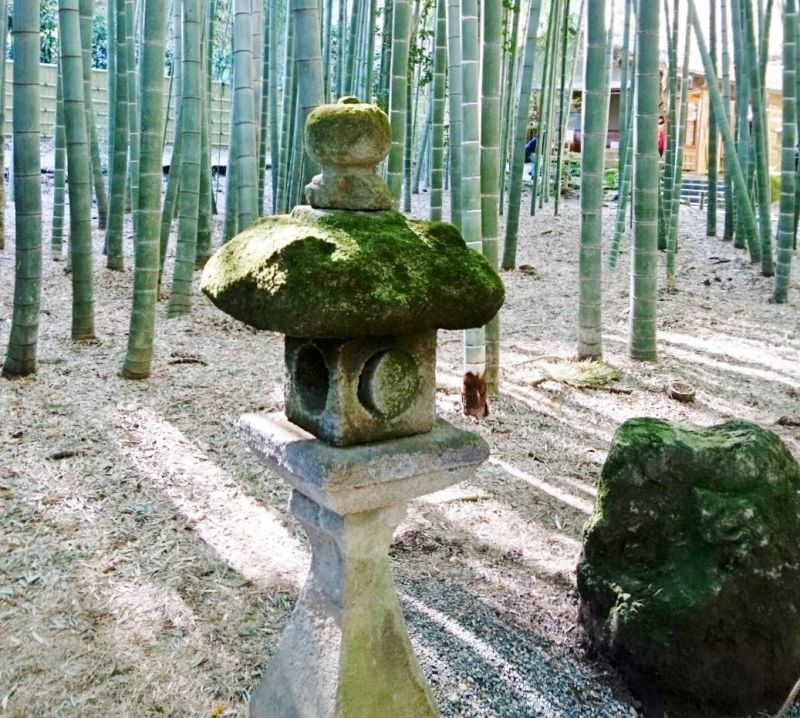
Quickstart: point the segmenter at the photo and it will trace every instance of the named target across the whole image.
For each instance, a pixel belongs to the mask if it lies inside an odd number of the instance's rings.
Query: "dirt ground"
[[[120,378],[131,304],[131,258],[124,272],[105,270],[98,231],[95,282],[97,342],[70,341],[70,275],[45,250],[38,374],[17,381],[0,380],[0,716],[244,716],[247,697],[280,637],[308,568],[308,547],[304,534],[287,510],[288,486],[262,469],[237,437],[233,426],[241,413],[278,409],[282,401],[282,336],[253,331],[220,313],[198,293],[191,316],[167,320],[164,302],[160,308],[152,377],[138,382]],[[547,358],[573,356],[576,347],[579,204],[566,200],[556,218],[550,205],[522,222],[517,270],[503,273],[508,296],[502,312],[502,386],[485,421],[475,422],[460,415],[461,338],[457,332],[440,332],[437,368],[438,414],[487,438],[493,453],[471,481],[413,503],[392,544],[392,566],[400,588],[411,593],[421,585],[458,593],[495,610],[508,630],[538,636],[553,652],[583,659],[576,622],[575,572],[583,524],[592,511],[596,482],[615,430],[626,418],[645,415],[706,425],[737,417],[771,427],[800,457],[800,428],[776,424],[781,417],[800,418],[800,291],[795,278],[787,305],[768,304],[771,285],[732,245],[704,236],[704,217],[697,208],[682,208],[677,293],[659,292],[658,362],[641,364],[626,357],[630,238],[625,238],[619,266],[604,278],[604,359],[622,372],[619,380],[605,389],[588,390],[542,379]],[[5,353],[10,325],[14,270],[13,205],[8,205],[8,242],[0,257],[0,346]],[[671,378],[691,384],[697,392],[694,404],[677,403],[662,391]],[[45,178],[45,242],[49,243],[52,186]],[[614,682],[604,667],[586,663],[601,684]],[[428,194],[415,198],[415,215],[425,217]],[[610,231],[615,203],[609,201],[605,221]]]

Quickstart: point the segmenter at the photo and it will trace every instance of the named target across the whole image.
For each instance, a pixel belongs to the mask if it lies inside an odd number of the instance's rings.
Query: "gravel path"
[[[601,676],[599,665],[577,660],[573,652],[552,644],[546,637],[522,628],[475,597],[456,587],[440,583],[426,582],[405,586],[401,597],[415,651],[431,684],[443,718],[521,718],[525,716],[541,716],[549,718],[618,718],[636,716],[636,710],[614,698],[609,687],[609,676]]]

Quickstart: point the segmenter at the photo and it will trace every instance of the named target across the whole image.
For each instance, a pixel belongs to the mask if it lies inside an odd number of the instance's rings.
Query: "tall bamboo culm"
[[[658,242],[658,157],[656,144],[659,91],[659,11],[657,3],[640,2],[637,17],[637,53],[635,61],[636,83],[635,159],[634,170],[634,224],[632,241],[630,319],[628,352],[633,359],[654,361],[656,357],[656,325]]]
[[[581,185],[581,230],[579,260],[579,305],[577,354],[579,358],[600,358],[602,354],[602,330],[601,313],[602,281],[601,277],[603,178],[608,97],[605,77],[606,61],[605,0],[588,0],[584,76],[584,94],[582,110]]]
[[[7,45],[8,15],[8,0],[0,0],[0,17],[3,21],[0,25],[0,56],[3,60],[0,70],[0,127],[5,128],[6,104],[6,85],[7,65],[5,61],[7,54],[6,49]],[[5,181],[0,181],[0,250],[5,249]],[[5,168],[5,143],[0,141],[0,168]]]
[[[530,0],[527,18],[525,46],[518,90],[513,133],[512,132],[511,175],[507,216],[502,262],[502,269],[513,269],[516,264],[517,241],[521,206],[521,195],[524,166],[524,153],[519,149],[524,146],[527,128],[530,97],[534,73],[536,41],[541,5],[541,0]]]
[[[451,222],[461,229],[462,223],[462,173],[463,120],[461,111],[463,86],[462,69],[461,25],[461,12],[459,0],[447,0],[447,34],[448,90],[449,128],[449,179],[451,212],[450,217]]]
[[[708,155],[707,196],[706,229],[706,235],[712,237],[717,235],[717,222],[718,162],[719,153],[718,146],[718,132],[713,114],[708,118],[708,143],[707,147]],[[709,19],[709,51],[713,67],[717,71],[717,3],[712,1],[709,5],[710,10]]]
[[[499,3],[485,3],[482,13],[483,31],[481,85],[480,168],[481,220],[482,252],[493,268],[498,268],[498,228],[499,183],[501,103],[500,97],[502,53],[502,11]],[[495,316],[485,327],[486,367],[485,375],[487,394],[498,393],[500,377],[500,325],[499,316]]]
[[[39,3],[23,2],[13,2],[13,43],[15,60],[13,73],[13,151],[16,236],[14,295],[11,326],[7,351],[3,367],[3,376],[22,376],[34,373],[37,367],[37,352],[42,266],[40,139],[39,30]]]
[[[140,125],[141,131],[141,151],[139,159],[138,205],[134,209],[138,216],[135,233],[135,257],[133,302],[127,348],[122,374],[125,378],[138,379],[149,377],[151,371],[158,291],[160,242],[159,236],[162,168],[163,94],[163,66],[166,37],[166,9],[164,0],[142,0],[144,4],[144,27],[140,65],[141,81]]]
[[[238,232],[242,231],[255,221],[258,215],[257,204],[257,161],[252,39],[252,0],[234,0],[234,21],[233,26],[234,60],[233,114],[235,181]]]
[[[140,95],[136,59],[137,40],[142,36],[137,32],[136,17],[137,4],[135,0],[126,0],[126,10],[128,38],[126,44],[127,49],[128,97],[129,166],[128,170],[130,197],[130,204],[133,209],[132,216],[135,231],[138,214],[135,210],[139,206],[138,198],[140,171],[140,152],[141,142],[139,109],[141,100]],[[142,8],[146,0],[139,0],[138,7]]]
[[[444,156],[444,132],[447,54],[446,49],[446,0],[436,0],[435,48],[433,70],[432,107],[432,120],[430,170],[431,179],[430,196],[430,219],[436,221],[442,221],[442,199]]]
[[[77,340],[94,338],[92,246],[91,207],[91,174],[89,140],[85,107],[84,60],[82,49],[78,0],[59,0],[60,58],[62,63],[67,156],[67,167],[70,215],[70,252],[72,272],[72,339]]]
[[[178,209],[179,221],[178,238],[168,313],[171,317],[188,313],[191,306],[192,280],[195,264],[198,229],[202,139],[202,23],[204,15],[204,0],[183,3],[183,33],[181,106],[182,125],[176,128],[183,136],[184,155],[182,161]]]
[[[751,261],[756,262],[760,257],[760,247],[757,236],[755,218],[749,198],[745,176],[740,165],[732,133],[724,121],[725,111],[722,105],[722,98],[706,46],[700,23],[693,0],[687,0],[690,22],[694,33],[706,76],[712,110],[717,118],[717,126],[721,133],[726,161],[726,171],[730,171],[734,187],[738,221],[738,232],[749,248]]]
[[[61,261],[63,252],[63,239],[66,184],[66,141],[64,121],[63,86],[61,64],[59,59],[57,73],[56,110],[54,161],[53,218],[52,222],[51,253],[53,261]]]
[[[94,0],[80,0],[79,5],[81,44],[83,53],[82,64],[84,87],[84,109],[86,116],[87,139],[89,143],[90,161],[90,166],[92,174],[92,183],[97,204],[99,228],[104,229],[106,225],[108,206],[108,201],[96,127],[91,90],[91,53],[93,10]]]
[[[752,3],[747,0],[740,0],[745,10],[745,31],[747,48],[750,59],[750,96],[752,111],[756,187],[758,203],[758,224],[761,254],[761,275],[772,276],[774,272],[771,235],[769,173],[767,151],[767,133],[763,91],[762,76],[758,59],[758,49],[756,45]]]
[[[298,85],[297,94],[297,118],[299,133],[299,142],[295,148],[296,158],[302,160],[302,171],[298,173],[301,188],[311,180],[318,170],[315,164],[303,150],[303,132],[308,115],[324,101],[319,13],[319,0],[292,0],[292,13],[296,27],[296,46],[295,51],[296,73]]]
[[[777,235],[777,259],[775,276],[771,301],[782,304],[787,298],[793,249],[796,188],[795,148],[797,140],[797,39],[798,17],[796,0],[785,0],[783,10],[783,78],[780,210]]]
[[[124,0],[108,0],[114,7],[113,45],[114,59],[114,73],[109,75],[109,86],[114,85],[114,109],[113,142],[109,143],[113,150],[111,157],[111,171],[109,185],[109,213],[106,225],[107,268],[118,270],[123,269],[123,225],[125,206],[125,195],[127,179],[128,139],[128,124],[127,31],[127,14]]]
[[[411,27],[411,9],[408,0],[396,0],[393,4],[393,17],[389,116],[392,134],[391,145],[387,166],[387,183],[395,203],[399,203],[402,191],[404,156],[406,139],[406,112],[410,111],[407,105],[409,42]]]
[[[467,245],[478,252],[482,251],[481,203],[480,118],[480,32],[477,0],[462,0],[461,8],[462,84],[461,116],[463,125],[462,146],[462,217],[461,232]],[[462,402],[465,415],[484,417],[488,411],[486,400],[486,354],[485,331],[482,327],[464,331],[464,383],[462,391]]]

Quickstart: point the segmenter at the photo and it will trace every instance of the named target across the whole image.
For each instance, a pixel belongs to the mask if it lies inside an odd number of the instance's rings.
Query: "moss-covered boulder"
[[[255,328],[278,331],[291,336],[336,338],[409,334],[440,328],[460,329],[482,325],[494,316],[504,300],[504,287],[498,274],[480,254],[468,248],[455,227],[444,223],[407,220],[395,211],[365,212],[314,209],[300,205],[291,214],[264,218],[220,248],[205,265],[201,289],[219,309]]]
[[[607,657],[619,667],[652,716],[668,708],[670,716],[737,716],[765,710],[774,713],[800,673],[800,468],[777,435],[747,422],[733,421],[706,429],[678,425],[643,417],[626,422],[618,429],[601,477],[595,513],[587,524],[578,574],[580,613],[590,647]]]

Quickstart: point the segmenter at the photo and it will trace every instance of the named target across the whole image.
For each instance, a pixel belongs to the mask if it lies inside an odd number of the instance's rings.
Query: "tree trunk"
[[[783,14],[783,104],[781,160],[780,209],[777,236],[777,257],[776,270],[771,301],[781,303],[786,302],[790,276],[794,232],[796,189],[795,147],[797,140],[797,99],[795,95],[797,87],[797,37],[798,17],[796,0],[785,0]]]
[[[633,359],[656,361],[656,325],[658,242],[658,157],[656,141],[659,92],[659,13],[657,3],[640,2],[637,20],[637,53],[635,62],[636,80],[636,117],[635,134],[636,152],[634,170],[634,220],[632,248],[629,343],[629,354]]]
[[[608,99],[605,76],[606,62],[606,44],[604,0],[589,0],[587,8],[587,22],[584,75],[584,89],[581,140],[581,226],[579,264],[579,321],[577,354],[579,359],[602,357],[602,332],[601,309],[602,287],[601,275],[603,180],[606,118]]]
[[[91,167],[87,116],[85,108],[84,56],[81,45],[82,35],[77,0],[59,0],[59,17],[61,57],[63,79],[69,201],[70,205],[70,252],[72,271],[72,340],[94,339],[91,203]]]
[[[152,359],[158,288],[160,242],[159,234],[162,169],[163,81],[163,67],[166,36],[166,9],[164,0],[144,0],[144,29],[140,67],[141,71],[141,140],[140,171],[137,196],[140,204],[134,209],[138,215],[136,227],[133,302],[128,340],[127,353],[122,371],[124,378],[141,379],[150,376]]]
[[[23,2],[13,2],[13,38],[14,56],[13,85],[13,148],[16,236],[14,296],[9,341],[2,372],[6,376],[23,376],[35,373],[36,366],[41,289],[42,259],[40,141],[39,28],[39,3]]]

